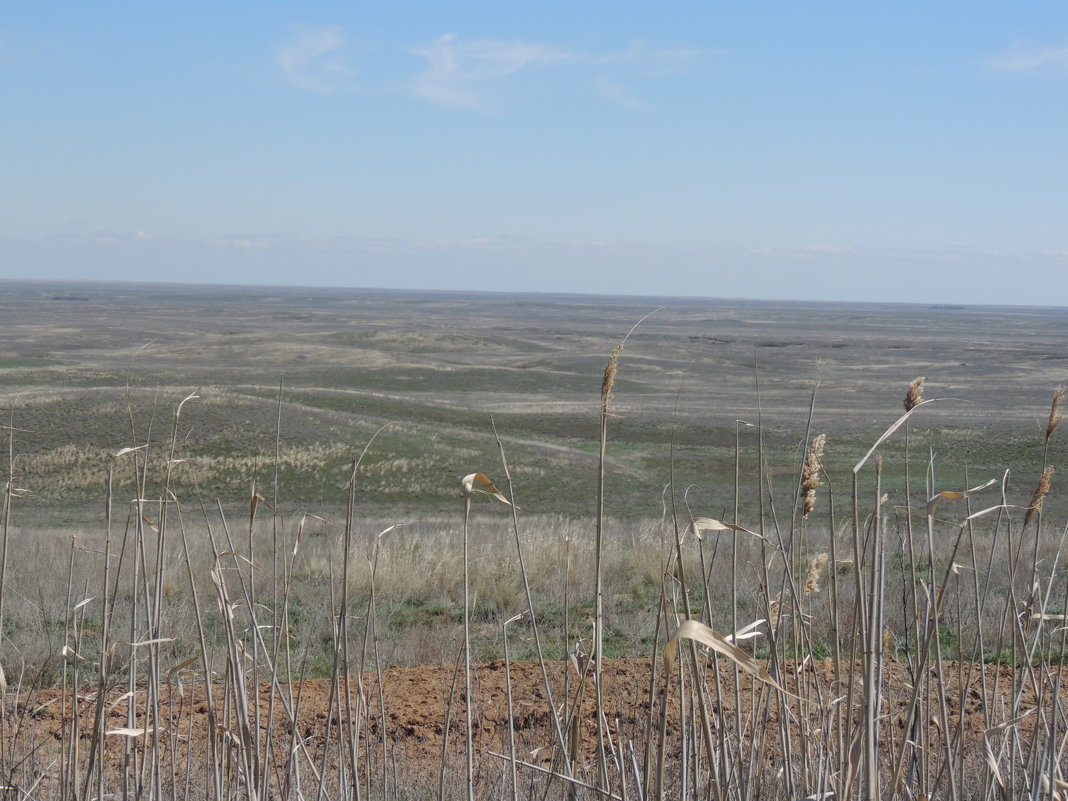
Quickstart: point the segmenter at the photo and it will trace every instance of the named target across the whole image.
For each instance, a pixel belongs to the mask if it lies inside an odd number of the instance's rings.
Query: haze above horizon
[[[291,3],[84,4],[46,1],[9,7],[0,23],[0,97],[4,105],[4,178],[0,185],[0,278],[131,281],[773,299],[1067,306],[1068,230],[1068,5],[1045,0],[1023,6],[993,3],[795,4],[474,2],[379,4]]]

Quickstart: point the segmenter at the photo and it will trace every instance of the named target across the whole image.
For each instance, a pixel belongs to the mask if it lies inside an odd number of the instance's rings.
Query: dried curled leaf
[[[86,661],[85,657],[78,653],[73,648],[68,645],[64,645],[61,650],[60,655],[66,660],[72,662],[77,662]]]
[[[1022,714],[1014,718],[988,728],[984,730],[984,737],[988,737],[993,734],[998,734],[1023,722],[1023,721],[1037,710],[1033,708],[1026,711]]]
[[[1041,780],[1042,787],[1045,792],[1050,794],[1053,801],[1063,801],[1068,795],[1068,782],[1055,777],[1051,777],[1050,774],[1042,773]]]
[[[883,433],[860,461],[853,467],[853,473],[857,475],[863,467],[879,447],[897,431],[911,416],[917,409],[924,405],[934,402],[934,399],[924,401],[920,400],[910,408],[900,417]]]
[[[724,522],[716,519],[704,517],[698,517],[692,519],[689,529],[689,533],[700,539],[702,532],[709,531],[715,531],[730,530],[748,534],[763,540],[763,536],[742,526]]]
[[[466,476],[461,480],[463,497],[468,498],[477,493],[487,495],[495,498],[506,505],[511,505],[510,501],[497,489],[490,479],[480,472],[476,472]]]
[[[132,738],[139,737],[152,732],[155,728],[129,728],[123,727],[106,731],[106,734],[122,736]]]
[[[170,682],[180,671],[199,660],[200,656],[195,656],[186,659],[170,668],[165,675],[165,681]]]
[[[985,735],[983,739],[984,745],[984,757],[994,779],[999,788],[1005,790],[1005,782],[1000,770],[998,761],[994,753],[990,740]]]
[[[680,626],[664,647],[663,656],[666,673],[671,673],[677,655],[679,639],[691,639],[730,659],[741,669],[763,682],[785,694],[797,697],[783,688],[768,672],[765,667],[752,656],[733,644],[728,638],[697,620],[687,619]]]
[[[764,636],[764,632],[757,631],[754,629],[767,622],[763,617],[743,627],[733,634],[724,635],[724,639],[730,642],[737,642],[742,640],[751,639],[760,636]]]
[[[927,503],[927,515],[932,517],[939,501],[943,499],[950,500],[959,500],[998,484],[998,479],[991,479],[981,485],[962,491],[942,491],[933,496]]]
[[[278,577],[265,567],[256,564],[247,557],[240,553],[233,551],[223,551],[218,554],[218,559],[225,557],[230,557],[243,562],[253,569],[277,581]]]

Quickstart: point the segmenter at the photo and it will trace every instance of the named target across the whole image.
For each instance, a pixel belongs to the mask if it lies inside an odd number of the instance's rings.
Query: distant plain
[[[247,502],[254,484],[269,497],[278,465],[279,504],[311,512],[342,506],[351,463],[380,429],[362,462],[358,479],[361,505],[376,513],[451,513],[458,504],[459,477],[476,470],[501,476],[494,424],[503,443],[523,510],[583,515],[593,510],[601,371],[611,350],[640,318],[656,310],[633,332],[622,354],[609,435],[608,501],[613,514],[660,518],[669,480],[706,514],[732,505],[736,436],[745,461],[755,459],[756,422],[763,423],[768,468],[788,482],[770,489],[788,515],[812,406],[811,431],[829,436],[825,462],[836,491],[848,491],[848,470],[902,411],[903,393],[914,376],[926,376],[926,399],[938,398],[915,415],[913,447],[932,455],[937,490],[1010,474],[1025,504],[1037,475],[1045,419],[1053,389],[1068,382],[1068,309],[968,307],[389,291],[3,281],[0,285],[0,407],[11,426],[16,482],[26,492],[14,520],[38,513],[60,522],[86,505],[98,508],[110,453],[169,440],[176,404],[195,391],[179,422],[177,486],[229,504]],[[893,495],[898,477],[889,459],[884,484]]]

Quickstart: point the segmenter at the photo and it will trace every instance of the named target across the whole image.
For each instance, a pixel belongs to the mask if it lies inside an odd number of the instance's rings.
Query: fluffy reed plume
[[[914,379],[910,384],[904,400],[904,407],[906,412],[910,411],[922,402],[923,386],[925,378],[921,376]]]
[[[823,484],[820,478],[820,468],[826,440],[825,434],[820,434],[812,442],[806,454],[802,474],[802,482],[801,487],[803,494],[803,518],[807,519],[808,515],[815,509],[816,489]]]
[[[605,367],[601,391],[601,408],[602,414],[606,414],[610,403],[616,375],[618,367],[618,360],[623,348],[623,341],[615,346]]]
[[[810,562],[806,575],[803,590],[805,596],[817,593],[821,590],[820,584],[823,571],[829,560],[829,553],[823,552],[814,556]]]
[[[1051,480],[1054,470],[1053,465],[1048,465],[1043,471],[1038,484],[1032,497],[1031,502],[1026,512],[1023,524],[1025,528],[1032,518],[1037,513],[1041,513],[1044,500],[1050,489],[1051,485]]]
[[[1050,439],[1062,419],[1062,413],[1061,409],[1065,392],[1064,388],[1062,387],[1055,390],[1053,397],[1045,435],[1047,441]]]

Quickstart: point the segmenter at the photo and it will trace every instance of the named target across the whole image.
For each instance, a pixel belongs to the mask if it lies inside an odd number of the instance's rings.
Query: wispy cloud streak
[[[998,71],[1024,73],[1055,69],[1068,70],[1068,42],[1058,47],[1036,47],[1021,43],[1016,43],[1007,51],[990,59],[988,63],[990,67]]]
[[[589,83],[599,94],[625,109],[647,111],[654,108],[635,95],[626,85],[627,80],[673,75],[689,70],[700,55],[700,51],[683,49],[656,49],[639,42],[624,50],[598,54],[578,52],[550,44],[492,39],[464,40],[455,34],[448,34],[411,49],[427,61],[427,68],[408,85],[414,95],[441,105],[462,109],[485,111],[487,107],[486,94],[519,74],[549,68],[578,70],[585,74],[582,83]]]
[[[288,40],[279,45],[276,50],[275,61],[291,84],[297,88],[326,94],[349,89],[356,73],[348,65],[348,58],[344,51],[344,35],[340,26],[326,27],[297,28]]]
[[[411,90],[416,95],[440,104],[453,107],[479,110],[483,108],[480,92],[504,79],[525,70],[580,62],[583,56],[548,45],[490,39],[463,41],[455,34],[448,34],[412,50],[427,60],[429,68],[411,83]]]

